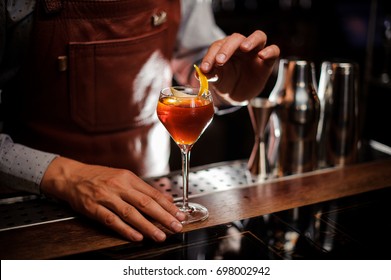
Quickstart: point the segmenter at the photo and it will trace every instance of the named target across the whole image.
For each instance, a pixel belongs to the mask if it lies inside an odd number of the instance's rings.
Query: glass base
[[[187,216],[186,220],[182,221],[182,224],[188,224],[196,222],[205,220],[209,217],[209,213],[206,207],[196,203],[188,203],[188,208],[183,207],[183,202],[178,202],[174,204],[181,210],[179,211],[185,212]]]

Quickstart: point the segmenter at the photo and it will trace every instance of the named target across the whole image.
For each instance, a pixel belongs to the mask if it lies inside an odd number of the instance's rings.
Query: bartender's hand
[[[219,80],[211,85],[220,93],[229,93],[229,97],[235,101],[243,101],[248,100],[260,94],[273,70],[273,67],[280,54],[280,49],[275,45],[266,46],[267,37],[264,32],[257,30],[248,37],[235,33],[213,43],[209,48],[200,65],[201,70],[210,77],[217,74]]]
[[[124,237],[132,241],[141,241],[145,236],[159,242],[164,241],[166,237],[165,233],[143,216],[146,215],[155,220],[173,232],[179,232],[183,229],[180,222],[186,218],[178,209],[169,198],[143,181],[130,171],[94,165],[88,165],[63,157],[58,157],[51,164],[45,173],[41,185],[41,190],[45,195],[68,202],[73,209],[89,217],[98,221],[114,230]]]

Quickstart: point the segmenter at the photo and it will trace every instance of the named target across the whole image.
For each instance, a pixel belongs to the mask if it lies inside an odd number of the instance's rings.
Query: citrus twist
[[[194,65],[194,67],[197,73],[200,85],[199,91],[198,94],[200,97],[203,93],[207,93],[208,91],[208,80],[206,76],[201,72],[200,68],[196,65]]]

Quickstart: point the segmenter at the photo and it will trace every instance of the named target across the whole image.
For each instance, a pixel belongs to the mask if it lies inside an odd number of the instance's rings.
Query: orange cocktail
[[[186,213],[187,219],[182,223],[190,223],[205,220],[209,214],[207,208],[199,204],[188,202],[188,186],[189,172],[190,152],[194,144],[199,138],[212,120],[214,115],[214,109],[211,92],[205,87],[196,88],[184,87],[171,87],[161,90],[157,107],[157,113],[158,117],[180,149],[182,158],[183,195],[183,201],[176,203],[180,210]]]
[[[214,110],[213,103],[209,100],[201,96],[196,95],[194,96],[184,97],[166,96],[162,96],[159,100],[157,108],[157,113],[160,120],[170,134],[174,141],[179,145],[190,145],[195,143],[211,121],[214,114]]]

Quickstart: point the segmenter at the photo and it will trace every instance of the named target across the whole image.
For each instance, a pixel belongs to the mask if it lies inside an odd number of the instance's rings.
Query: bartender
[[[152,0],[84,1],[62,0],[0,0],[0,78],[2,129],[0,136],[0,181],[2,186],[39,194],[67,202],[76,211],[100,222],[130,241],[139,241],[146,237],[160,242],[165,240],[166,234],[151,222],[151,218],[173,232],[181,232],[184,215],[173,205],[172,200],[144,182],[140,177],[161,175],[167,172],[170,148],[169,136],[157,119],[155,109],[160,89],[171,85],[173,78],[182,85],[196,82],[192,66],[195,62],[208,77],[217,76],[218,80],[212,86],[216,106],[233,104],[247,100],[259,94],[265,85],[279,56],[279,47],[267,44],[266,34],[258,30],[247,37],[240,34],[226,35],[216,26],[210,0]]]

